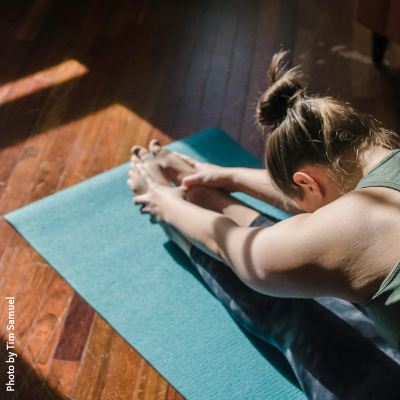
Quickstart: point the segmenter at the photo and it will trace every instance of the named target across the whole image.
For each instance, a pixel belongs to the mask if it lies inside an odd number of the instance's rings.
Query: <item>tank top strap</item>
[[[356,190],[368,187],[385,187],[392,188],[396,190],[400,191],[400,149],[396,149],[388,154],[363,177],[356,186]]]

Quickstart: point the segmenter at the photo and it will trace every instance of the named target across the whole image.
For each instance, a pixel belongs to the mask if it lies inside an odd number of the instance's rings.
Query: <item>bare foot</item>
[[[227,193],[222,190],[201,185],[193,185],[186,192],[186,199],[191,202],[203,208],[223,214],[236,222],[240,226],[248,227],[254,221],[256,217],[260,215],[259,212],[244,204]],[[154,154],[157,160],[170,180],[176,185],[181,185],[182,179],[187,176],[196,173],[196,169],[174,154],[170,152],[167,148],[160,146],[157,140],[151,140],[149,147],[150,151]]]
[[[181,183],[183,178],[196,172],[194,168],[178,157],[172,153],[165,147],[161,146],[157,140],[152,140],[149,145],[149,149],[155,156],[159,164],[163,169],[165,173],[168,177],[174,184],[179,186]]]
[[[172,186],[169,180],[164,174],[159,162],[143,147],[139,146],[133,146],[132,151],[130,169],[128,173],[129,177],[127,183],[134,193],[136,195],[146,194],[147,190],[147,186],[144,180],[140,174],[136,166],[137,164],[141,164],[156,182],[162,185],[168,186]],[[163,222],[161,225],[170,240],[176,244],[183,250],[188,257],[190,257],[190,250],[192,246],[190,242],[174,227]]]
[[[161,146],[157,140],[152,140],[149,145],[149,150],[153,153],[166,176],[177,186],[181,185],[183,178],[189,175],[196,173],[196,169],[171,152],[165,147]],[[210,198],[221,191],[204,186],[195,186],[190,187],[186,193],[186,199],[195,204],[214,211],[219,211],[219,208],[213,208],[210,202]],[[227,194],[223,196],[226,198]]]
[[[147,186],[145,182],[141,176],[136,166],[137,164],[141,164],[145,169],[150,176],[158,183],[165,186],[172,186],[169,180],[165,175],[157,159],[154,158],[144,147],[140,146],[134,146],[132,149],[132,155],[130,161],[131,161],[130,165],[129,178],[127,182],[128,186],[131,188],[135,195],[139,195],[143,194],[147,192]]]

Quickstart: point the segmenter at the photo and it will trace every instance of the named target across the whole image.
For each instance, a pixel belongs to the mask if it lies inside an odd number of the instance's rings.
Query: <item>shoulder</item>
[[[314,252],[318,255],[318,261],[322,267],[332,269],[340,268],[344,265],[349,265],[354,259],[356,254],[363,250],[364,247],[368,246],[369,240],[367,239],[371,233],[371,219],[367,217],[371,212],[373,205],[370,198],[366,194],[361,191],[353,191],[310,215],[307,222],[308,239],[314,243],[313,248]]]
[[[334,296],[344,298],[349,297],[348,293],[351,289],[351,274],[348,269],[356,263],[357,255],[368,245],[369,221],[365,218],[367,210],[370,206],[363,193],[352,192],[311,214],[303,214],[292,217],[260,232],[256,238],[255,255],[260,273],[260,284],[267,285],[269,294],[286,297],[303,297]]]

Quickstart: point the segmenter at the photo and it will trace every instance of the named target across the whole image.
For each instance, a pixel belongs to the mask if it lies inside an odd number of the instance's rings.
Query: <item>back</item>
[[[374,322],[382,335],[393,347],[400,348],[400,259],[387,276],[374,296],[366,302],[362,303],[362,307]],[[394,223],[399,219],[400,214],[400,148],[390,153],[367,174],[357,185],[356,190],[368,188],[388,188],[393,189],[399,192],[395,194],[389,191],[380,191],[383,195],[387,207],[388,219],[393,215]],[[393,253],[396,253],[400,247],[397,240],[397,235],[394,235],[394,242],[390,241],[392,245]],[[379,191],[368,190],[372,195]]]

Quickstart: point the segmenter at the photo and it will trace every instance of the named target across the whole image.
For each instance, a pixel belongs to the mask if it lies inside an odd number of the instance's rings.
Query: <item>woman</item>
[[[280,348],[288,358],[304,390],[310,398],[399,398],[399,382],[398,353],[400,334],[400,138],[371,117],[357,112],[350,105],[327,97],[321,98],[307,96],[300,83],[297,68],[286,70],[282,63],[285,52],[274,55],[269,73],[270,88],[259,99],[257,110],[258,122],[263,126],[272,126],[272,131],[266,142],[265,159],[268,172],[248,169],[232,169],[203,164],[184,156],[170,154],[153,141],[149,149],[157,156],[153,161],[145,149],[134,146],[129,183],[135,194],[134,203],[143,205],[142,211],[151,214],[163,225],[170,236],[191,258],[206,282],[238,321],[252,332]],[[321,309],[321,303],[310,299],[321,296],[329,296],[359,305],[373,321],[392,349],[375,337],[375,347],[367,343],[364,336],[337,321],[337,317]],[[287,209],[296,215],[278,224],[229,196],[229,191],[241,191]],[[359,319],[369,326],[370,320],[358,314]],[[326,364],[333,360],[336,366],[327,369]],[[176,188],[170,186],[169,179],[180,186]],[[313,330],[316,319],[319,327]]]

